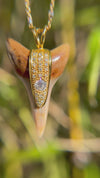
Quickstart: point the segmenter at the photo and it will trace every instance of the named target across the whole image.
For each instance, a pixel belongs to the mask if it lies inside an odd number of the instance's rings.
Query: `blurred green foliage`
[[[88,65],[87,70],[86,68],[88,75],[87,73],[88,81],[88,85],[89,95],[94,97],[96,94],[98,84],[100,68],[100,28],[95,29],[97,28],[95,28],[91,33],[88,39],[88,45],[87,43],[88,48],[87,46],[88,50],[87,48],[89,62]]]
[[[30,106],[25,88],[16,76],[8,59],[5,47],[5,43],[7,36],[9,36],[23,43],[26,47],[31,48],[36,47],[31,33],[28,28],[24,8],[24,0],[0,0],[0,178],[67,178],[100,178],[99,165],[99,153],[82,153],[70,152],[70,150],[63,151],[63,150],[58,151],[57,146],[55,143],[56,138],[68,138],[70,130],[64,128],[49,114],[45,133],[42,139],[37,138],[33,119],[31,115]],[[69,53],[73,53],[73,49],[71,45],[75,41],[76,54],[75,60],[73,59],[77,69],[77,81],[79,85],[78,93],[80,97],[80,108],[82,115],[82,131],[85,138],[93,138],[100,137],[100,70],[100,0],[75,0],[77,1],[71,0],[58,0],[55,5],[55,15],[53,20],[52,29],[48,32],[46,40],[45,47],[51,49],[61,44],[65,34],[71,49]],[[52,93],[52,97],[59,106],[64,110],[65,114],[68,114],[68,101],[66,97],[67,93],[66,85],[70,79],[70,75],[68,75],[68,65],[65,71],[57,83]],[[32,12],[34,23],[39,27],[47,23],[47,15],[50,1],[44,0],[32,0]],[[72,33],[74,31],[74,37],[70,43],[69,37]],[[61,16],[67,21],[61,21]],[[68,6],[64,6],[65,1],[66,1]],[[72,18],[72,8],[74,13]],[[61,10],[61,6],[65,11]],[[68,13],[68,16],[63,16]],[[69,22],[72,21],[73,25]],[[72,5],[74,1],[74,6]]]

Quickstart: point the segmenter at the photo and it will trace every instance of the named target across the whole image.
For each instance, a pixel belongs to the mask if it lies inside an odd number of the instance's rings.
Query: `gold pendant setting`
[[[30,54],[29,59],[29,68],[30,80],[32,92],[34,98],[35,104],[36,107],[39,108],[43,107],[44,103],[45,104],[48,94],[49,85],[51,69],[51,58],[50,51],[46,49],[41,48],[39,49],[33,49]]]

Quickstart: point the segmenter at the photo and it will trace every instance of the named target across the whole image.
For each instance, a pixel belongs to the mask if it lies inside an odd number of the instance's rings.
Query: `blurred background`
[[[30,49],[35,48],[34,40],[32,34],[28,28],[24,5],[24,0],[0,0],[0,178],[79,178],[99,178],[100,176],[99,168],[100,164],[100,117],[100,38],[100,0],[56,0],[55,7],[55,14],[54,16],[51,30],[47,34],[45,48],[52,49],[64,43],[68,43],[70,46],[70,56],[69,61],[62,76],[60,78],[53,89],[51,99],[48,118],[45,132],[43,137],[39,139],[36,132],[33,118],[32,118],[30,106],[26,90],[21,82],[16,76],[7,55],[5,44],[8,37],[11,37]],[[47,23],[50,0],[31,0],[31,7],[34,24],[38,27],[42,27]]]

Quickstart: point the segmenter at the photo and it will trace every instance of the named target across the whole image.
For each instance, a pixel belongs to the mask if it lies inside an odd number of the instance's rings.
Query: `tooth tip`
[[[37,133],[39,138],[41,138],[42,137],[44,133],[44,129],[37,129]]]
[[[36,124],[37,133],[39,138],[41,138],[43,136],[45,128],[45,125],[40,127],[39,128]]]
[[[41,117],[41,115],[38,111],[38,117],[39,118],[35,117],[36,128],[39,139],[40,138],[43,136],[46,124],[46,117]]]

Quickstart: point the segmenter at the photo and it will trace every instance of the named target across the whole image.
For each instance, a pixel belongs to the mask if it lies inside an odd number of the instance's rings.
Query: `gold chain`
[[[45,40],[47,31],[51,28],[52,19],[54,15],[54,10],[53,10],[54,8],[55,0],[51,0],[50,7],[50,9],[48,13],[48,24],[43,27],[45,28],[36,28],[33,24],[31,13],[30,4],[29,0],[25,0],[25,5],[27,17],[28,21],[29,27],[30,28],[32,32],[36,42],[37,48],[43,48],[43,47]],[[39,38],[39,35],[41,35],[41,38]]]

